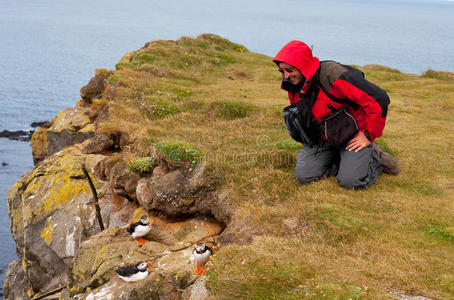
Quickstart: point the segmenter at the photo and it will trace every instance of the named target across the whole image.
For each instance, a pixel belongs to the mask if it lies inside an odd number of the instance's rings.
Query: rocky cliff
[[[112,71],[99,70],[81,91],[81,98],[74,107],[62,111],[48,124],[34,133],[31,142],[36,167],[20,178],[7,194],[11,229],[19,259],[11,263],[7,271],[4,291],[7,299],[202,299],[207,298],[294,299],[384,299],[422,295],[436,299],[450,299],[454,293],[453,174],[452,142],[454,138],[452,113],[454,89],[452,74],[431,71],[419,76],[376,65],[361,66],[366,78],[388,91],[391,99],[384,135],[375,142],[398,159],[402,170],[399,176],[382,175],[373,187],[355,192],[339,188],[334,176],[302,187],[293,178],[293,170],[300,145],[291,140],[282,121],[282,108],[288,104],[287,94],[279,89],[281,76],[270,57],[250,52],[244,47],[212,34],[204,34],[196,38],[183,37],[175,41],[153,41],[124,56]],[[194,275],[194,266],[189,261],[191,251],[199,240],[215,249],[206,275]],[[149,275],[135,284],[122,281],[114,272],[115,268],[134,264],[139,261],[150,262]],[[140,248],[126,231],[126,226],[144,215],[153,221],[145,243]],[[87,175],[95,186],[91,190]]]
[[[108,82],[116,79],[115,71],[97,70],[95,76],[81,91],[81,98],[76,107],[62,110],[47,128],[40,128],[33,134],[31,143],[35,168],[22,176],[8,192],[8,204],[12,235],[16,244],[18,259],[8,267],[4,296],[8,299],[23,299],[37,297],[54,291],[62,298],[97,299],[102,296],[112,299],[129,299],[195,297],[191,292],[192,287],[205,293],[203,278],[198,285],[189,260],[194,245],[201,240],[215,248],[220,245],[218,240],[232,219],[232,210],[228,202],[217,188],[220,178],[210,170],[208,164],[186,154],[187,150],[196,151],[182,143],[161,143],[161,149],[151,144],[146,150],[146,156],[131,147],[143,137],[129,133],[127,128],[106,135],[99,123],[109,121],[109,107],[117,98],[114,91],[123,85]],[[146,260],[154,265],[147,279],[136,285],[127,285],[115,276],[114,268]],[[140,248],[125,230],[125,226],[140,219],[141,215],[148,215],[152,221],[152,231],[148,235],[149,242]],[[82,168],[86,168],[95,187],[98,198],[104,230],[97,220],[94,197]],[[145,51],[146,47],[125,57],[135,56]],[[166,147],[177,146],[171,153],[166,153]]]

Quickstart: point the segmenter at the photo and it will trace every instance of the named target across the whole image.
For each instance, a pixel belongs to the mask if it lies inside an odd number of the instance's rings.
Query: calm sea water
[[[454,72],[454,2],[432,0],[409,1],[361,0],[340,1],[318,0],[241,0],[219,1],[136,0],[128,1],[113,0],[81,1],[57,0],[14,1],[0,0],[0,130],[28,130],[31,122],[52,119],[60,109],[73,106],[79,98],[79,90],[94,74],[94,68],[112,69],[123,54],[141,47],[145,42],[157,39],[178,39],[181,35],[195,36],[208,31],[245,45],[249,50],[273,56],[287,41],[298,39],[314,45],[314,54],[323,59],[330,59],[349,64],[381,64],[411,73],[420,73],[429,68]],[[0,139],[0,265],[0,270],[6,270],[7,264],[15,258],[15,248],[9,233],[6,203],[6,192],[21,174],[32,168],[31,152],[27,143]],[[4,276],[0,273],[0,285]],[[9,166],[1,166],[2,161]]]

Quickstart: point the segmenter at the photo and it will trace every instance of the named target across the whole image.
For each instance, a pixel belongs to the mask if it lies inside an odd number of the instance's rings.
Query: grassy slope
[[[389,291],[440,298],[450,298],[454,293],[454,210],[453,204],[454,172],[454,130],[454,82],[451,75],[438,77],[436,72],[428,73],[428,77],[406,74],[382,66],[366,66],[361,68],[369,79],[387,90],[391,98],[387,127],[377,143],[394,154],[400,162],[402,171],[398,177],[382,175],[374,186],[365,190],[351,191],[338,187],[334,177],[301,187],[293,177],[293,167],[299,146],[290,139],[283,124],[281,110],[287,104],[286,93],[279,89],[280,74],[268,56],[248,52],[244,47],[212,35],[204,35],[196,39],[184,38],[176,42],[157,40],[135,54],[128,55],[118,64],[104,97],[116,97],[110,104],[110,118],[98,126],[100,133],[128,132],[136,141],[131,148],[132,156],[147,156],[151,145],[164,140],[183,141],[198,148],[207,162],[225,178],[220,185],[220,190],[227,192],[227,198],[236,208],[237,213],[250,217],[251,221],[261,225],[265,233],[249,245],[224,247],[216,254],[209,275],[209,287],[218,298],[330,298],[387,298]]]

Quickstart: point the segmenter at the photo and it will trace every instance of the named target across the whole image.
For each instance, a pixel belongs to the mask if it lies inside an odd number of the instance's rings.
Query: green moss
[[[201,159],[201,155],[199,151],[193,147],[183,142],[179,141],[164,141],[156,144],[156,151],[163,156],[164,159],[174,164],[179,165],[188,165],[192,168],[198,164]]]
[[[151,157],[140,157],[130,162],[129,167],[128,165],[129,170],[139,175],[151,174],[153,171],[155,164],[155,160]]]
[[[227,100],[223,101],[219,101],[215,102],[210,105],[210,109],[216,112],[216,116],[228,120],[232,120],[246,117],[250,116],[252,112],[253,112],[259,109],[257,107],[248,103],[236,100]]]
[[[180,112],[180,108],[176,105],[164,99],[154,97],[147,101],[147,103],[149,103],[147,106],[142,108],[141,112],[148,117],[148,118],[153,120],[163,118],[167,116],[176,114]]]

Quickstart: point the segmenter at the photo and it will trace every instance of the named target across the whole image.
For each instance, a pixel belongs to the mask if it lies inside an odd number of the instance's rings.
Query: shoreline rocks
[[[31,137],[35,131],[36,130],[30,130],[26,131],[22,130],[12,131],[6,129],[1,131],[0,132],[0,138],[7,138],[11,140],[24,141],[30,141]],[[29,127],[35,128],[40,127],[49,128],[52,124],[51,122],[47,121],[40,121],[36,122],[32,122]]]
[[[21,266],[27,279],[30,283],[33,292],[48,291],[65,284],[68,278],[68,272],[69,264],[82,241],[100,231],[95,220],[95,210],[89,185],[82,172],[80,165],[85,163],[88,169],[92,170],[91,162],[95,163],[105,157],[98,155],[83,155],[81,151],[82,145],[70,147],[59,153],[48,158],[32,170],[23,175],[13,187],[8,190],[7,197],[12,236],[16,245],[16,252],[21,262]],[[99,189],[103,185],[95,180],[95,184]],[[17,285],[10,280],[9,285]],[[90,163],[86,158],[90,156]]]
[[[16,131],[2,130],[4,131],[0,131],[0,138],[7,138],[11,140],[24,141],[30,141],[32,135],[34,131],[34,130],[25,131],[21,130]]]

